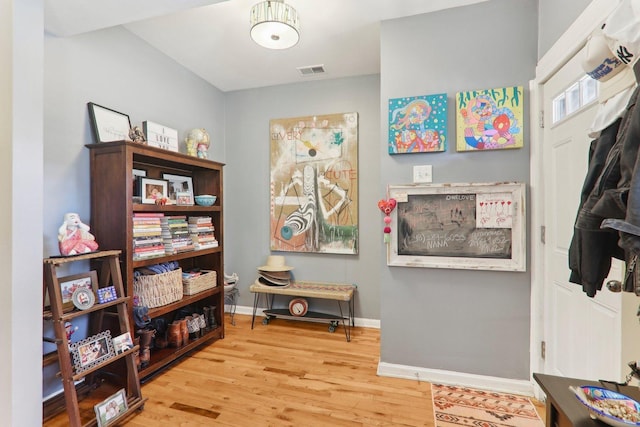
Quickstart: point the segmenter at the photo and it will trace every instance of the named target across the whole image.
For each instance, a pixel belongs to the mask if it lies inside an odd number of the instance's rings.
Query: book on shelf
[[[133,245],[135,246],[139,246],[158,243],[162,243],[163,240],[161,236],[140,236],[133,239]]]
[[[141,237],[148,237],[159,236],[163,235],[161,230],[145,231],[138,230],[134,230],[133,232],[133,236],[134,238]]]
[[[157,251],[164,250],[165,247],[163,243],[159,243],[150,246],[142,247],[138,247],[134,248],[134,253],[143,253],[153,251]]]
[[[166,255],[164,247],[160,249],[152,251],[136,252],[133,253],[133,259],[139,260],[140,259],[144,259],[156,257],[160,257]]]
[[[161,218],[165,216],[164,213],[150,212],[137,212],[133,214],[134,219],[135,218]]]

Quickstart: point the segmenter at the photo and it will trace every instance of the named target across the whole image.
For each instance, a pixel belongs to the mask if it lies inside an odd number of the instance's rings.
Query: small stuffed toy
[[[89,231],[89,226],[81,222],[79,215],[76,213],[65,213],[63,222],[58,231],[59,249],[61,254],[65,256],[75,255],[79,254],[92,252],[98,250],[98,244],[95,240],[95,238]]]

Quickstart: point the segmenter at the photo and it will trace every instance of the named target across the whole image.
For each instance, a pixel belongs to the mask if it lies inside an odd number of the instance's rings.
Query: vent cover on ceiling
[[[297,67],[297,69],[303,77],[304,76],[309,76],[314,75],[321,74],[325,73],[324,65],[320,64],[320,65],[307,66],[301,67]]]

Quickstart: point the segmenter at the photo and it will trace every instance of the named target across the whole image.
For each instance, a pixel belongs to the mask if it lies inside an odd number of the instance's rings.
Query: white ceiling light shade
[[[252,7],[250,16],[251,26],[250,34],[252,39],[261,46],[271,49],[286,49],[295,46],[299,40],[299,24],[298,15],[295,9],[289,5],[285,4],[283,0],[271,0],[260,2]]]

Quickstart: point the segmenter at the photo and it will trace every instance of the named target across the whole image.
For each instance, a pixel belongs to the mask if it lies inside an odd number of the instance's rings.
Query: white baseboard
[[[354,320],[356,327],[366,327],[371,328],[380,329],[380,320],[376,319],[356,318]],[[253,312],[253,307],[247,306],[236,306],[236,314],[247,315],[252,316]],[[258,308],[256,312],[256,316],[263,316],[263,308]],[[225,312],[229,313],[229,305],[225,305]]]
[[[534,389],[532,381],[522,380],[517,380],[495,377],[450,371],[439,370],[379,362],[377,373],[380,376],[399,378],[433,383],[463,386],[480,389],[529,396],[534,396]]]

